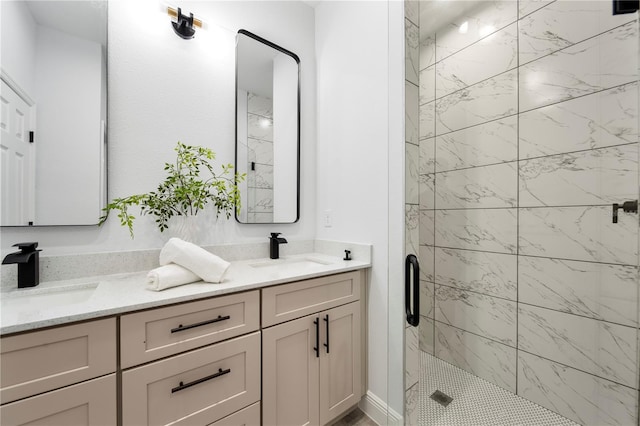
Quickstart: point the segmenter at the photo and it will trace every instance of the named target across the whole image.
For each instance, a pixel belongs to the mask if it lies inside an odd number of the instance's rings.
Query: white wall
[[[35,84],[36,32],[37,26],[26,4],[20,1],[0,1],[0,9],[2,32],[5,36],[0,41],[1,53],[1,61],[2,69],[7,72],[12,79],[19,84],[30,97],[34,98]]]
[[[388,11],[388,2],[342,2],[321,2],[316,8],[316,48],[318,71],[318,211],[332,210],[332,228],[324,227],[324,220],[319,220],[317,226],[317,238],[371,243],[374,247],[368,298],[369,319],[368,326],[368,390],[382,400],[387,401],[387,329],[389,214],[388,208],[389,192],[389,128]]]
[[[73,223],[78,224],[95,224],[101,215],[100,184],[100,173],[96,166],[100,161],[101,142],[102,76],[102,49],[100,44],[73,36],[39,25],[37,39],[35,84],[37,113],[36,134],[36,205],[35,224]]]
[[[109,6],[109,199],[153,190],[164,176],[163,163],[174,159],[173,148],[177,141],[211,147],[217,154],[219,162],[234,163],[235,31],[244,28],[298,54],[301,59],[302,120],[301,127],[302,160],[301,221],[290,225],[239,225],[233,220],[220,220],[212,227],[203,244],[217,244],[235,242],[265,241],[270,232],[281,232],[290,240],[313,238],[315,233],[315,69],[313,9],[303,3],[283,1],[263,2],[179,2],[178,6],[204,20],[208,27],[205,31],[198,31],[195,39],[186,41],[173,34],[169,19],[156,2],[140,1],[110,1]],[[127,230],[119,225],[115,215],[102,227],[82,227],[4,228],[0,231],[3,252],[9,252],[11,244],[20,241],[39,241],[46,255],[68,253],[159,248],[167,238],[157,231],[150,217],[136,219],[134,240],[130,239]]]

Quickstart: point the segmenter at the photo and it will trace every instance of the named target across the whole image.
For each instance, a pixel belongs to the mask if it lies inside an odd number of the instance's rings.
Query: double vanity
[[[213,220],[199,232],[203,241],[226,241],[229,235],[253,241],[261,234],[240,228],[246,224],[275,224],[278,228],[301,221],[301,210],[311,211],[315,204],[301,204],[301,191],[315,188],[314,169],[301,176],[301,162],[315,162],[315,40],[313,10],[296,2],[260,3],[248,7],[240,2],[199,2],[182,11],[138,1],[134,8],[127,2],[1,1],[4,39],[20,38],[24,42],[3,44],[1,91],[13,115],[1,117],[3,134],[13,141],[1,199],[4,241],[23,241],[23,235],[55,243],[58,250],[104,250],[128,246],[115,233],[124,232],[115,218],[95,228],[108,202],[140,188],[156,188],[157,171],[179,137],[186,144],[217,150],[222,163],[234,162],[233,170],[247,178],[236,182],[243,203],[235,211],[237,224],[224,225],[232,234],[217,236]],[[316,226],[314,217],[287,228],[292,234],[282,259],[269,260],[267,244],[244,244],[212,250],[231,264],[220,284],[194,283],[157,292],[146,290],[146,273],[158,266],[158,250],[49,257],[46,246],[40,261],[40,286],[17,290],[16,265],[3,265],[0,298],[0,424],[64,425],[263,425],[328,424],[358,403],[366,388],[366,271],[371,265],[371,246],[321,241],[295,241],[297,235],[310,235]],[[136,247],[157,247],[158,235],[136,231]],[[206,24],[193,40],[177,29],[195,23]],[[309,137],[309,153],[301,157],[300,136]],[[130,34],[142,15],[146,21],[145,32]],[[74,16],[86,26],[71,25],[56,18]],[[142,120],[133,98],[146,101]],[[273,42],[248,30],[256,30]],[[84,35],[80,27],[93,30]]]
[[[365,392],[366,269],[370,266],[370,258],[347,260],[322,253],[291,255],[278,260],[260,259],[233,261],[222,284],[195,283],[158,292],[145,290],[145,272],[44,283],[34,289],[2,292],[0,415],[3,424],[14,424],[161,425],[170,424],[233,425],[328,424],[357,404]]]

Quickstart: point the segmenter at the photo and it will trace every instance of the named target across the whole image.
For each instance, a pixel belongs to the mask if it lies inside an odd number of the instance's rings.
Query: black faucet
[[[273,259],[278,259],[279,257],[279,245],[287,242],[286,238],[277,237],[281,234],[279,233],[271,233],[270,242],[270,258]]]
[[[37,250],[38,242],[27,242],[14,244],[13,247],[17,247],[21,250],[18,252],[10,253],[3,259],[2,264],[18,264],[18,288],[36,287],[39,283],[39,252],[43,250]]]

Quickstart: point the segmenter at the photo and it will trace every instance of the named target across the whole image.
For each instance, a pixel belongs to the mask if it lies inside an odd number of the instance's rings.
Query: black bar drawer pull
[[[184,326],[181,324],[176,328],[171,329],[171,333],[174,333],[194,328],[222,321],[230,319],[230,316],[224,316],[219,315],[217,318],[189,325]]]
[[[172,388],[171,391],[173,393],[180,391],[193,386],[204,382],[230,373],[231,369],[222,370],[221,367],[218,372],[209,376],[184,384],[181,380],[179,386]]]
[[[328,353],[330,352],[329,343],[329,315],[327,314],[324,318],[325,323],[326,327],[326,343],[324,343],[324,345],[326,348],[326,353]]]
[[[319,320],[317,317],[314,321],[315,329],[316,333],[315,340],[315,347],[313,348],[316,353],[316,356],[318,359],[319,355]]]
[[[419,296],[420,298],[419,289],[419,263],[417,257],[410,253],[406,258],[405,265],[405,303],[406,319],[409,324],[417,328],[420,319],[419,306]],[[413,269],[413,280],[411,280],[411,269]],[[412,296],[413,294],[413,305],[411,302]]]

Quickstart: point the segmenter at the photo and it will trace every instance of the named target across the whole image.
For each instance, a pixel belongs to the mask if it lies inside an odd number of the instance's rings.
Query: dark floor
[[[379,426],[374,421],[367,416],[358,408],[357,408],[347,414],[331,426]]]

